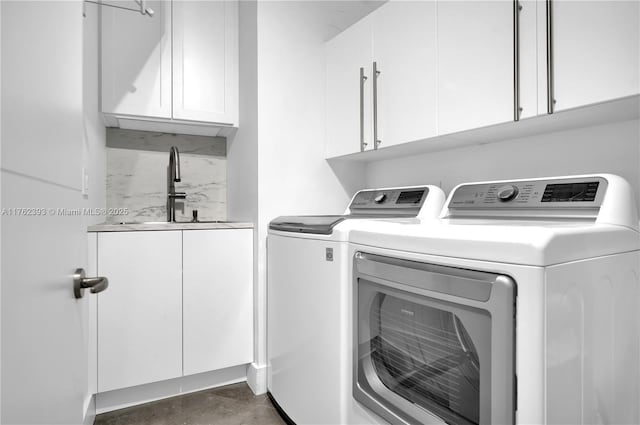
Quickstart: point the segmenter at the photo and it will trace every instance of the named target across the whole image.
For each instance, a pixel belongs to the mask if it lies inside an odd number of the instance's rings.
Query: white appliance
[[[347,365],[350,361],[347,325],[350,321],[347,297],[350,293],[351,279],[349,273],[348,232],[357,222],[366,228],[374,228],[378,219],[417,221],[422,218],[436,217],[442,209],[445,197],[441,189],[433,186],[364,190],[355,194],[343,216],[313,216],[279,217],[270,223],[267,241],[268,269],[268,389],[272,398],[293,422],[300,424],[344,424],[346,419],[346,402],[351,400]]]
[[[449,195],[440,223],[422,224],[381,223],[373,228],[350,231],[353,284],[353,319],[352,404],[348,409],[347,423],[362,423],[373,412],[393,424],[639,424],[639,312],[640,239],[637,208],[630,185],[618,176],[596,175],[461,184]]]

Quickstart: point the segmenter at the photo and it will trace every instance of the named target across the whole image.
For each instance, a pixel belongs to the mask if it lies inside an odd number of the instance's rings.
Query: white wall
[[[258,110],[257,99],[258,95],[257,78],[257,2],[253,0],[239,1],[239,128],[236,133],[227,138],[227,216],[229,220],[238,221],[258,222]],[[254,279],[254,306],[258,306],[259,300],[257,263],[258,253],[257,227],[254,231],[253,275]],[[254,362],[254,367],[248,371],[248,381],[254,391],[260,393],[264,391],[256,381],[257,363]],[[259,328],[258,315],[254,313],[254,333]],[[254,343],[254,359],[258,358],[259,347]]]
[[[2,416],[2,384],[1,386],[2,378],[2,339],[0,335],[0,423]],[[2,84],[0,83],[0,165],[2,162],[2,121]],[[2,32],[0,27],[0,82],[2,81]],[[2,328],[2,324],[1,320],[2,314],[1,308],[2,302],[2,283],[0,277],[0,331]],[[2,276],[2,244],[0,243],[0,276]],[[0,2],[0,26],[2,21],[2,2]],[[2,240],[2,222],[0,219],[0,241]],[[2,174],[0,171],[0,191],[2,186]],[[3,206],[0,192],[0,211]]]
[[[635,120],[624,122],[577,129],[507,141],[431,153],[409,157],[370,163],[366,168],[366,185],[372,187],[412,184],[439,184],[447,194],[459,183],[484,180],[509,179],[592,173],[600,172],[617,174],[628,180],[635,188],[638,202],[640,202],[640,122]]]
[[[99,37],[98,14],[99,7],[95,4],[85,3],[85,14],[83,32],[83,101],[85,136],[83,161],[89,173],[88,207],[97,208],[106,208],[106,130],[102,120],[99,104]],[[88,225],[97,224],[104,221],[104,216],[87,217]]]
[[[228,151],[228,217],[233,220],[247,219],[256,222],[255,317],[256,347],[255,366],[262,369],[266,364],[266,239],[269,222],[278,215],[342,213],[352,193],[354,180],[362,182],[363,169],[356,166],[348,170],[338,170],[346,183],[344,187],[324,158],[324,102],[325,84],[324,61],[324,39],[326,35],[326,23],[318,16],[326,16],[327,9],[336,6],[333,2],[313,2],[270,1],[266,2],[240,2],[240,130],[230,141]],[[258,28],[255,34],[250,31],[252,24]]]
[[[227,214],[230,220],[257,222],[258,206],[258,98],[257,75],[257,1],[248,0],[239,2],[239,128],[236,133],[227,139],[227,159],[228,163],[227,174]]]
[[[266,238],[268,222],[280,215],[319,214],[342,213],[351,195],[341,184],[324,158],[324,112],[325,84],[324,57],[324,23],[317,19],[328,5],[323,2],[274,2],[258,2],[258,95],[259,155],[260,161],[258,169],[259,201],[258,235],[259,239],[258,264],[258,287],[259,295],[257,309],[258,319],[258,362],[263,365],[266,361]]]
[[[90,208],[106,208],[106,161],[107,157],[106,140],[106,130],[102,121],[99,102],[99,6],[94,4],[84,3],[85,16],[83,22],[83,100],[84,126],[83,163],[89,175],[88,195],[85,199],[86,206]],[[92,423],[95,416],[95,405],[91,400],[97,389],[97,297],[88,296],[85,305],[85,314],[90,318],[83,328],[84,334],[84,340],[88,344],[87,349],[88,367],[87,376],[88,380],[83,409],[86,414],[85,423]],[[97,224],[106,220],[104,216],[86,216],[86,225]],[[87,272],[90,277],[95,269],[95,258],[87,258]]]

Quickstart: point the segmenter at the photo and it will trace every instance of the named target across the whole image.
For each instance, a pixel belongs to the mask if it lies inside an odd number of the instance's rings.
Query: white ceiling
[[[328,0],[322,2],[324,14],[323,18],[325,23],[325,32],[324,37],[325,41],[332,38],[347,28],[385,3],[388,0]]]

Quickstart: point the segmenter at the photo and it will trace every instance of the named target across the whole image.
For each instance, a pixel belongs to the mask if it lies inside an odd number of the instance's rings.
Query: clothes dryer
[[[349,233],[352,280],[352,359],[351,368],[352,404],[348,407],[347,423],[365,423],[372,412],[392,424],[639,424],[639,341],[638,314],[640,247],[637,208],[631,186],[620,177],[603,174],[539,179],[469,183],[458,186],[450,194],[439,223],[428,225],[381,223],[370,229],[355,229]]]

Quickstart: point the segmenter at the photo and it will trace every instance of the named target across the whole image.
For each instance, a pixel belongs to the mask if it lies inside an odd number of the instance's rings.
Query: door
[[[365,149],[373,149],[372,132],[372,122],[371,118],[372,110],[371,86],[373,81],[372,76],[372,19],[370,14],[326,43],[326,117],[325,154],[328,158],[357,152],[361,151],[361,140],[366,144]]]
[[[82,89],[82,44],[83,36],[82,1],[51,2],[2,1],[1,25],[2,51],[2,187],[2,300],[1,311],[2,360],[1,423],[6,424],[82,424],[91,398],[88,389],[88,291],[83,299],[74,299],[72,275],[77,267],[87,267],[86,219],[75,211],[86,205],[81,193],[83,132]]]
[[[182,376],[182,231],[168,231],[107,232],[98,234],[98,274],[110,277],[110,289],[98,297],[98,391],[101,392],[175,378]]]
[[[640,2],[636,1],[598,0],[594,1],[559,1],[547,2],[551,7],[551,31],[553,87],[555,103],[555,111],[559,111],[640,93]],[[546,39],[547,29],[546,8],[542,2],[538,15],[540,40],[539,47],[539,64],[547,65],[547,55]],[[547,113],[547,77],[544,67],[540,73],[541,98],[539,102],[540,113]]]
[[[356,252],[354,262],[356,295],[354,299],[354,398],[393,423],[440,423],[471,424],[514,423],[515,415],[514,323],[515,285],[509,277]]]
[[[437,95],[436,38],[436,1],[393,1],[384,5],[372,13],[373,21],[373,59],[377,62],[380,73],[377,80],[378,124],[378,139],[381,147],[433,137],[437,135]]]
[[[442,135],[507,122],[513,119],[514,103],[514,82],[513,73],[514,67],[513,44],[513,1],[457,0],[440,0],[437,5],[438,73],[438,132]]]
[[[238,6],[237,1],[228,0],[220,1],[174,0],[172,16],[173,46],[173,119],[179,119],[237,125],[238,73],[237,69],[238,57]]]
[[[101,37],[102,63],[102,112],[112,114],[164,118],[172,118],[172,109],[171,76],[172,72],[171,57],[171,1],[149,0],[145,4],[155,11],[153,17],[111,7],[102,7],[102,32]],[[121,1],[108,0],[110,4],[131,8],[132,1]]]

